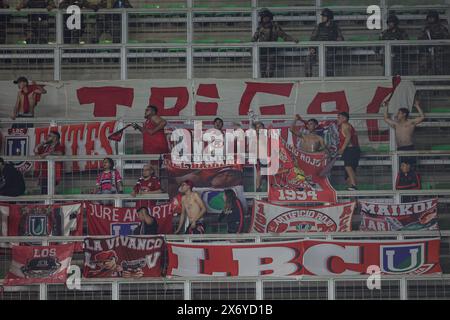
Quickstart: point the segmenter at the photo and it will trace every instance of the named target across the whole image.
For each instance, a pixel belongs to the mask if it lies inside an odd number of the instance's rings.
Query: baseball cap
[[[190,180],[185,180],[183,183],[189,186],[191,190],[193,189],[194,185],[194,183]]]
[[[28,79],[26,77],[20,76],[22,77],[18,77],[17,80],[13,81],[14,84],[17,84],[21,82],[25,82],[28,83]]]

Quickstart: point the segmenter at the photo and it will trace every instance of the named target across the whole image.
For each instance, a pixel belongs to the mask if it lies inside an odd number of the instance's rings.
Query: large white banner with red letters
[[[167,275],[191,277],[196,276],[288,276],[308,275],[327,276],[352,275],[362,275],[367,273],[369,266],[377,266],[382,274],[408,274],[412,275],[442,273],[439,261],[439,253],[440,239],[435,239],[400,241],[341,241],[307,240],[273,243],[251,244],[190,244],[168,243],[168,254],[169,260]]]
[[[334,114],[340,111],[363,114],[370,113],[379,113],[379,105],[392,91],[392,80],[388,80],[307,82],[291,81],[279,81],[243,79],[224,80],[218,79],[197,79],[193,80],[138,80],[116,81],[79,81],[44,83],[47,93],[43,95],[35,111],[36,117],[87,119],[98,117],[106,117],[143,118],[145,108],[149,103],[159,107],[159,114],[163,116],[201,116],[246,117],[250,109],[260,115],[329,114]],[[10,116],[16,101],[18,88],[10,81],[0,81],[0,117],[5,118]],[[415,90],[411,81],[402,80],[396,89],[391,101],[391,108],[394,112],[397,108],[412,106]]]
[[[345,203],[329,206],[307,207],[290,207],[271,204],[265,201],[255,200],[254,202],[252,220],[250,228],[250,232],[261,233],[275,233],[298,232],[347,232],[352,230],[351,225],[352,218],[356,203],[352,202]]]

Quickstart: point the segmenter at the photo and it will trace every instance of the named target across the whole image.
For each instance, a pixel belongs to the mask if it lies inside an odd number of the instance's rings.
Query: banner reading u
[[[48,224],[48,220],[47,216],[38,216],[35,215],[28,217],[28,235],[33,236],[43,236],[48,235],[48,227],[47,229]]]
[[[415,245],[381,246],[380,248],[381,252],[381,268],[382,272],[398,274],[403,273],[409,273],[414,271],[424,264],[424,244],[413,244]]]
[[[110,231],[112,236],[124,236],[133,235],[133,231],[139,226],[139,223],[112,223],[111,225],[111,229]]]

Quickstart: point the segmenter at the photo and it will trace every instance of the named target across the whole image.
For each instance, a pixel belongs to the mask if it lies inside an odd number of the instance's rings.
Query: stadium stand
[[[0,110],[1,156],[21,168],[26,186],[25,195],[13,198],[0,196],[0,205],[56,205],[85,201],[114,201],[114,207],[134,208],[136,199],[131,193],[145,163],[163,163],[160,155],[142,154],[142,133],[128,128],[119,142],[111,144],[110,156],[123,178],[123,193],[95,194],[96,180],[105,154],[80,152],[62,156],[56,155],[40,158],[28,150],[13,151],[12,146],[20,148],[9,128],[19,122],[32,124],[34,128],[66,127],[65,134],[71,130],[85,131],[91,125],[94,137],[90,150],[105,142],[99,140],[100,124],[115,122],[112,128],[119,129],[130,123],[143,123],[143,111],[110,117],[65,111],[40,117],[39,112],[46,107],[44,97],[34,118],[11,120],[10,90],[17,91],[11,81],[23,76],[57,90],[79,81],[91,87],[111,82],[124,87],[132,80],[149,90],[147,83],[160,83],[172,87],[190,86],[193,92],[196,82],[214,83],[214,80],[259,81],[313,83],[318,87],[338,83],[389,83],[396,74],[413,85],[426,117],[415,129],[415,151],[396,151],[395,131],[384,124],[382,111],[353,113],[350,120],[360,140],[361,158],[357,173],[359,190],[347,191],[344,162],[338,158],[331,172],[330,181],[340,203],[351,201],[374,201],[380,203],[402,203],[409,199],[417,201],[437,198],[439,230],[379,231],[358,231],[363,218],[356,213],[351,222],[353,232],[281,233],[260,233],[228,234],[226,221],[217,222],[218,213],[205,216],[206,235],[165,235],[166,241],[189,244],[234,243],[258,244],[301,239],[333,241],[439,239],[441,274],[423,275],[398,274],[382,275],[381,290],[369,290],[365,271],[355,275],[308,275],[289,277],[266,276],[216,277],[175,276],[134,279],[120,278],[82,279],[80,290],[70,290],[63,284],[33,284],[5,286],[0,294],[0,300],[168,300],[179,299],[218,300],[395,299],[450,299],[450,104],[450,39],[419,40],[429,10],[437,10],[442,24],[448,28],[450,5],[448,0],[419,1],[413,0],[380,0],[382,26],[385,30],[387,15],[396,13],[410,40],[379,41],[381,30],[367,30],[367,6],[375,3],[369,0],[185,0],[129,0],[133,8],[82,10],[82,33],[77,41],[65,37],[63,10],[29,9],[16,10],[19,1],[9,0],[9,8],[0,8],[0,87]],[[85,218],[82,235],[32,236],[4,235],[7,222],[3,215],[0,225],[0,283],[4,282],[12,261],[10,244],[45,245],[70,242],[82,244],[89,229]],[[278,25],[299,43],[278,40],[273,42],[251,42],[258,25],[258,13],[263,7],[271,10]],[[261,192],[256,190],[256,165],[245,165],[243,169],[244,194],[249,208],[244,217],[244,231],[251,227],[253,200],[268,200],[268,180],[263,180]],[[323,8],[331,8],[344,36],[344,41],[310,41],[311,33],[320,21]],[[400,166],[399,156],[416,157],[415,170],[421,174],[421,190],[397,190],[395,186]],[[140,200],[169,201],[170,174],[164,165],[154,172],[160,179],[163,192],[136,196]],[[212,121],[215,116],[196,116],[192,113],[178,116],[163,116],[171,129],[193,125],[194,120]],[[273,74],[268,79],[261,76],[261,49],[273,55]],[[260,116],[264,124],[292,123],[294,114],[272,114]],[[47,163],[47,194],[42,194],[38,179],[38,163]],[[221,115],[227,128],[249,121],[247,114],[239,116]],[[64,106],[70,105],[72,99],[65,93],[46,96]],[[319,121],[336,120],[336,113],[316,114],[310,113],[303,118],[316,117]],[[72,264],[83,267],[85,255],[79,250],[73,256]],[[306,67],[311,47],[318,53],[309,73]],[[135,99],[148,100],[148,93],[135,93]],[[38,140],[33,135],[26,142],[34,146]],[[368,135],[383,135],[384,139],[372,140]],[[31,40],[26,34],[31,25],[34,29]],[[79,163],[92,169],[77,170]],[[44,23],[35,16],[46,16]],[[414,108],[410,117],[418,116]],[[180,218],[174,217],[174,227]],[[61,163],[64,170],[58,173]]]

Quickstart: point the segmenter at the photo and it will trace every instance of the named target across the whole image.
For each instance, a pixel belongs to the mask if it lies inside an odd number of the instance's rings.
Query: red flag
[[[74,249],[74,243],[70,244],[45,246],[12,246],[12,262],[8,273],[4,282],[4,286],[13,285],[25,285],[37,283],[65,283],[67,278],[67,270],[70,265]]]
[[[396,89],[400,83],[401,82],[401,78],[400,75],[397,75],[392,77],[392,91],[387,101],[388,102],[390,101]]]
[[[119,142],[122,140],[123,133],[125,129],[131,126],[131,124],[129,124],[127,125],[119,130],[118,130],[114,132],[108,136],[108,139],[111,140]]]

